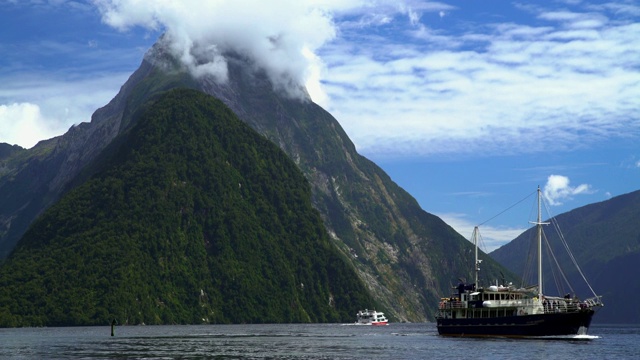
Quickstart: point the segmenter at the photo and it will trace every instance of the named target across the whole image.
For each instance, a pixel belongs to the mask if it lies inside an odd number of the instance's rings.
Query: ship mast
[[[478,226],[474,226],[473,237],[473,241],[475,249],[475,283],[476,288],[479,287],[478,283],[478,279],[480,268],[480,263],[483,261],[478,259],[478,236],[479,230]]]
[[[541,303],[543,294],[543,286],[542,263],[542,226],[550,223],[542,223],[541,198],[541,190],[538,185],[537,194],[537,204],[538,208],[537,221],[535,222],[537,229],[537,241],[538,263],[538,298]]]
[[[543,290],[542,263],[542,240],[541,207],[541,191],[538,185],[537,195],[538,193],[537,203],[538,207],[537,226],[537,244],[538,250],[537,248],[538,254],[538,299],[542,300]]]

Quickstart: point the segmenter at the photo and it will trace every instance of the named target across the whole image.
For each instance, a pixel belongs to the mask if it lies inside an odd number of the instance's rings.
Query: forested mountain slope
[[[375,306],[366,288],[329,239],[318,212],[312,207],[309,184],[294,163],[277,147],[244,124],[220,101],[194,90],[173,90],[142,106],[133,116],[136,125],[119,136],[91,168],[92,175],[45,212],[32,226],[0,269],[0,326],[44,326],[106,324],[112,319],[124,324],[309,322],[350,322],[358,308]]]

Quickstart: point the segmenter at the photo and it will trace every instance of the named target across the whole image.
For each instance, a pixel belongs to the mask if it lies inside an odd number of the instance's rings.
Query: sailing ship
[[[537,262],[538,284],[525,288],[517,288],[511,284],[495,285],[484,287],[477,286],[481,260],[478,260],[478,227],[474,228],[473,239],[475,247],[475,283],[469,284],[462,282],[454,289],[458,290],[448,298],[442,298],[436,315],[437,329],[440,335],[474,337],[515,337],[576,338],[576,335],[586,335],[593,316],[597,309],[603,305],[600,297],[590,288],[594,297],[582,301],[568,294],[563,296],[553,296],[543,293],[542,256],[542,226],[549,223],[542,223],[541,207],[542,195],[539,186],[537,203],[538,213],[536,222],[537,238]]]

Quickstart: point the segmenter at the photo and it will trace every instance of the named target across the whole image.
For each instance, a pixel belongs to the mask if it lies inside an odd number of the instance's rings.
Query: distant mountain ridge
[[[241,55],[228,54],[229,82],[221,84],[208,77],[193,78],[165,48],[160,40],[147,54],[140,67],[123,86],[119,94],[108,104],[95,112],[90,123],[73,127],[67,134],[41,143],[27,152],[27,160],[15,163],[0,179],[0,196],[16,196],[16,201],[0,204],[0,254],[6,257],[32,221],[70,189],[80,184],[93,172],[86,166],[98,157],[117,135],[127,131],[135,121],[134,113],[149,99],[164,91],[178,87],[194,88],[219,98],[243,121],[284,150],[302,171],[312,187],[312,203],[320,213],[334,244],[349,260],[385,312],[397,321],[430,321],[441,296],[446,296],[459,277],[471,279],[472,261],[471,244],[440,219],[424,211],[410,195],[396,184],[376,165],[356,152],[355,147],[337,121],[328,113],[309,99],[294,99],[276,92],[264,73],[255,70]],[[490,280],[499,278],[506,270],[484,254],[483,275]]]
[[[640,323],[640,311],[634,301],[629,301],[640,296],[640,280],[635,277],[640,259],[640,228],[637,223],[640,218],[640,191],[637,191],[618,196],[606,201],[587,205],[559,215],[554,216],[576,259],[596,293],[603,296],[604,308],[594,317],[594,321],[602,323]],[[526,259],[533,230],[530,229],[512,241],[489,254],[516,274],[522,275],[525,271],[522,259]],[[554,252],[563,266],[564,271],[577,292],[588,295],[590,292],[559,245],[556,234],[548,230],[549,243],[554,244]],[[554,283],[549,271],[545,271],[547,277],[543,281],[550,286]]]

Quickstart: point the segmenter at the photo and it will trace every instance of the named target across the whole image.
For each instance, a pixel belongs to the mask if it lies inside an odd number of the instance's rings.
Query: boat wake
[[[601,338],[599,336],[591,335],[576,335],[572,337],[574,338],[572,339],[577,340],[592,340]]]
[[[597,339],[601,339],[600,338],[599,336],[591,335],[562,335],[558,336],[549,336],[531,337],[527,337],[524,339],[545,340],[557,340],[578,341],[589,341]]]

